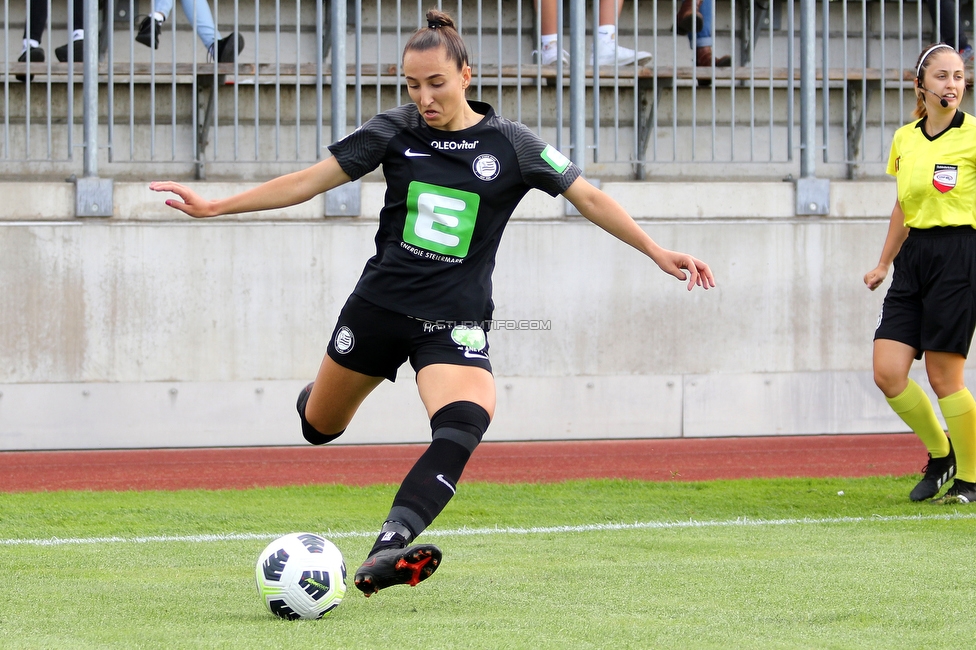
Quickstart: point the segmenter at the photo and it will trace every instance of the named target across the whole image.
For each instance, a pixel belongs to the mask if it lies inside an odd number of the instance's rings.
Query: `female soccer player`
[[[578,167],[522,125],[497,116],[489,105],[464,99],[472,74],[465,45],[449,16],[433,9],[427,13],[428,27],[419,29],[406,44],[401,62],[412,103],[381,113],[329,148],[334,157],[229,198],[207,201],[175,182],[153,182],[150,189],[176,193],[182,200],[169,199],[166,204],[197,218],[294,205],[383,166],[388,189],[376,239],[376,250],[341,313],[315,381],[300,393],[297,405],[305,438],[314,445],[330,442],[342,433],[367,395],[385,378],[395,380],[397,370],[408,358],[415,370],[419,393],[431,420],[432,442],[404,479],[376,541],[353,581],[366,596],[398,583],[414,585],[430,576],[441,562],[441,552],[434,544],[410,545],[426,529],[454,495],[463,468],[488,428],[496,402],[484,323],[492,318],[491,277],[500,236],[513,210],[531,187],[563,195],[588,219],[649,256],[666,273],[707,289],[716,285],[708,265],[690,255],[666,250],[655,243],[615,201],[582,178]]]
[[[897,179],[897,194],[879,264],[864,276],[865,285],[873,291],[883,282],[893,261],[896,265],[892,283],[885,298],[874,340],[874,378],[890,405],[928,448],[929,460],[922,479],[909,494],[914,502],[936,497],[945,483],[955,475],[955,481],[938,503],[970,503],[976,500],[976,402],[964,383],[964,366],[976,326],[976,221],[973,214],[976,197],[976,119],[959,110],[966,86],[964,61],[952,47],[941,42],[922,51],[916,66],[917,120],[898,129],[894,135],[887,171]],[[950,443],[926,394],[908,375],[914,359],[920,359],[924,353],[927,374],[952,438]]]

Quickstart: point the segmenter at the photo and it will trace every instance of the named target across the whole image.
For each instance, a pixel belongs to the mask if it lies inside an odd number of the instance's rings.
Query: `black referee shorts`
[[[952,352],[967,357],[976,325],[976,229],[965,226],[912,229],[895,260],[892,283],[886,295],[874,338],[894,340],[913,347],[919,360],[925,351]]]
[[[479,367],[492,372],[488,351],[487,333],[477,324],[468,322],[442,321],[429,321],[411,317],[380,307],[353,294],[349,297],[341,311],[328,348],[328,355],[337,363],[346,368],[369,376],[383,377],[395,382],[398,369],[407,359],[418,373],[425,366],[439,363]]]

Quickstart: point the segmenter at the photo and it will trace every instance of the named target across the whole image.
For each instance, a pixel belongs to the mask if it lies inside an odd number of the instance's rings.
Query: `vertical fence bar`
[[[474,56],[475,60],[479,62],[477,80],[477,101],[483,101],[483,77],[481,72],[483,57],[483,40],[482,21],[481,19],[484,15],[484,9],[482,0],[478,0],[477,5],[477,14],[479,18],[476,28],[476,51]],[[425,14],[420,10],[418,20],[422,20]],[[418,1],[418,10],[419,8],[419,0]]]
[[[903,80],[904,74],[903,74],[905,58],[904,57],[904,36],[905,22],[904,3],[898,3],[898,22],[899,26],[898,41],[898,75],[900,80]],[[904,108],[905,100],[904,83],[900,81],[898,87],[899,124],[905,123],[904,116]],[[976,4],[974,4],[974,10],[976,10]]]
[[[396,0],[396,13],[397,17],[396,26],[396,47],[394,52],[395,62],[395,80],[396,84],[395,89],[396,105],[398,106],[402,103],[401,94],[402,94],[401,77],[400,53],[402,50],[401,36],[402,32],[402,13],[401,0]]]
[[[10,87],[9,76],[8,56],[4,56],[3,63],[3,83],[4,89],[3,112],[4,116],[3,127],[4,136],[2,145],[0,145],[0,158],[7,160],[11,159],[10,148],[10,112],[9,91]],[[2,40],[3,44],[4,52],[10,51],[9,40],[9,0],[4,0],[3,7],[3,36]]]
[[[886,139],[885,135],[886,131],[885,125],[886,111],[886,70],[887,66],[886,53],[886,20],[885,3],[881,2],[879,7],[880,15],[880,84],[880,121],[879,158],[883,158],[885,154],[885,148],[884,144]]]
[[[68,160],[74,160],[74,133],[75,129],[74,122],[74,66],[69,64],[67,74],[67,122],[68,126],[67,139],[67,156]],[[68,2],[68,22],[71,23],[73,16],[74,2]],[[48,52],[53,51],[51,30],[47,29],[48,47]],[[30,89],[28,86],[28,105],[27,116],[30,117]],[[46,57],[48,62],[47,65],[48,79],[50,79],[50,57]],[[51,4],[48,0],[48,9],[49,23],[50,25],[51,8]],[[73,56],[73,48],[69,48],[69,57]],[[28,134],[30,131],[30,125],[28,121]]]
[[[332,138],[333,142],[340,140],[345,135],[346,119],[346,46],[345,42],[346,20],[346,3],[341,0],[333,0],[331,4],[332,50],[332,69],[331,102]]]
[[[375,30],[376,44],[376,54],[377,72],[375,89],[376,95],[376,101],[375,114],[379,114],[382,110],[382,93],[380,64],[382,64],[382,35],[381,31],[382,19],[382,0],[376,0],[376,26]]]
[[[736,93],[737,83],[735,77],[735,71],[738,63],[737,58],[739,50],[735,42],[737,12],[736,0],[731,0],[731,45],[730,49],[732,77],[729,94],[730,98],[729,160],[734,162],[736,158],[735,138],[736,134]]]
[[[767,79],[769,120],[768,133],[769,140],[768,159],[771,160],[774,158],[774,143],[775,139],[774,122],[775,109],[774,98],[774,89],[773,62],[776,61],[774,49],[774,26],[775,22],[774,17],[774,6],[771,2],[769,13],[767,19],[767,25],[769,68]]]
[[[295,152],[295,160],[301,160],[302,127],[301,108],[301,92],[302,88],[301,77],[302,66],[304,59],[302,55],[301,38],[302,15],[301,6],[301,0],[295,0],[295,37],[296,41],[295,58],[296,73],[295,82],[295,124],[294,128]]]
[[[830,98],[830,84],[825,80],[824,85],[824,90],[822,94],[822,125],[821,125],[823,145],[823,158],[824,162],[829,162],[830,139],[829,134]],[[822,2],[822,41],[821,45],[822,53],[822,68],[826,76],[830,67],[829,39],[830,25],[830,2]]]
[[[84,23],[88,28],[84,42],[83,83],[83,123],[84,143],[83,172],[86,177],[97,176],[98,170],[98,74],[97,70],[98,60],[98,7],[97,0],[84,0]],[[69,58],[73,60],[73,45],[69,36],[68,50]],[[73,13],[72,8],[73,3],[69,3],[69,14]],[[72,23],[69,18],[69,30]]]
[[[193,46],[191,56],[193,67],[191,86],[191,96],[193,100],[191,115],[191,131],[193,135],[193,160],[198,171],[197,175],[202,178],[205,174],[200,143],[198,100],[199,96],[198,88],[199,80],[197,72],[198,68],[197,48]],[[174,32],[172,46],[173,52],[171,82],[171,121],[170,125],[172,142],[171,147],[173,161],[177,160],[177,85],[176,80],[177,44]],[[191,0],[191,13],[190,23],[193,34],[196,35],[198,30],[197,3],[210,1],[208,0]],[[216,46],[214,48],[216,54]]]
[[[322,0],[313,0],[315,4],[316,22],[316,78],[315,82],[316,88],[315,93],[316,97],[315,108],[316,119],[315,130],[315,160],[321,159],[324,144],[323,137],[323,88],[324,78],[323,61],[326,55],[323,42],[324,34],[324,10]]]
[[[534,33],[534,44],[537,49],[537,54],[535,70],[535,92],[537,124],[537,133],[542,138],[542,127],[543,123],[542,114],[542,87],[541,64],[541,2],[536,1],[534,7],[535,18],[534,21],[535,28]],[[561,69],[561,65],[563,45],[561,25],[557,25],[557,50],[560,54],[557,58],[557,76]]]
[[[748,30],[749,36],[748,56],[749,72],[749,105],[750,109],[749,128],[750,137],[749,160],[751,162],[755,160],[755,45],[757,26],[756,28],[755,2],[750,2],[749,15],[749,26]]]
[[[274,156],[276,161],[280,160],[281,132],[281,76],[280,72],[281,68],[281,21],[280,0],[275,0],[274,7],[275,22],[274,27],[275,56],[274,81],[274,102],[275,106],[274,119]]]
[[[355,88],[354,125],[358,128],[362,123],[362,16],[362,3],[357,1],[354,10],[354,21],[355,39],[354,43],[355,53]],[[379,73],[379,61],[377,61],[377,76]]]
[[[585,77],[583,57],[578,55],[575,50],[570,59],[570,144],[571,158],[581,170],[585,172]],[[571,43],[583,44],[585,37],[585,5],[584,0],[570,0],[570,23]],[[598,74],[595,64],[593,74]]]
[[[105,217],[113,215],[113,184],[111,179],[98,179],[98,172],[98,50],[99,33],[98,26],[98,0],[84,0],[82,21],[88,28],[84,38],[83,53],[83,134],[84,140],[83,163],[83,176],[75,180],[75,217]],[[73,42],[69,37],[68,48],[69,69],[74,66]],[[73,21],[69,21],[69,25],[73,25]]]
[[[674,63],[672,66],[672,76],[670,85],[671,97],[671,114],[672,145],[671,160],[676,162],[678,154],[678,140],[679,136],[677,114],[678,116],[678,108],[677,97],[678,93],[677,66],[677,33],[675,27],[672,31],[672,60]],[[676,16],[678,7],[677,0],[672,1],[672,15]]]
[[[129,0],[128,7],[128,16],[129,36],[128,51],[129,55],[128,80],[128,129],[129,151],[129,160],[134,160],[135,156],[134,118],[135,108],[135,83],[133,71],[134,63],[134,47],[135,43],[132,36],[135,32],[134,11],[135,0]]]
[[[596,46],[594,48],[592,95],[593,125],[593,136],[594,162],[599,161],[600,133],[600,99],[601,89],[599,69],[597,58]],[[591,20],[592,30],[595,35],[598,29],[599,4],[601,0],[591,0],[590,5],[592,19]],[[584,22],[583,37],[585,41],[585,3],[584,6]],[[619,43],[619,32],[616,37]],[[571,101],[575,99],[571,93]],[[636,8],[636,1],[633,3]],[[573,113],[571,106],[571,116]]]
[[[787,160],[791,162],[794,158],[794,139],[795,83],[795,11],[793,2],[787,2],[788,37],[787,42],[787,117],[786,121],[787,145]],[[824,69],[823,93],[824,97],[829,91],[826,75],[826,69]],[[815,50],[815,34],[813,49]],[[815,20],[815,11],[812,19]]]
[[[53,117],[49,108],[45,116],[46,151],[49,158],[53,150]],[[45,90],[47,106],[51,107],[52,93],[51,69],[52,61],[51,57],[47,57],[46,67],[47,71],[45,86]],[[49,52],[54,51],[51,41],[52,36],[50,28],[48,31]],[[50,0],[48,0],[48,5],[49,27],[50,25],[51,7]]]
[[[109,29],[105,35],[107,42],[106,55],[108,64],[107,67],[107,84],[106,88],[107,104],[107,127],[106,131],[107,141],[107,161],[111,163],[114,159],[114,122],[115,118],[114,107],[114,29]],[[114,7],[110,8],[106,6],[105,11],[114,11]],[[109,24],[114,25],[114,15]]]
[[[801,90],[801,142],[800,173],[803,178],[815,176],[816,163],[814,155],[816,91],[815,44],[815,27],[816,13],[815,0],[801,0],[801,50],[800,54]]]
[[[842,19],[841,24],[843,59],[844,66],[842,75],[843,79],[842,94],[843,105],[844,109],[843,114],[843,131],[845,135],[850,132],[849,113],[847,109],[851,101],[850,96],[847,63],[849,58],[849,45],[848,32],[849,28],[848,17],[848,0],[842,0]],[[844,162],[850,162],[852,158],[849,141],[845,136],[844,143]]]
[[[800,86],[801,90],[801,129],[800,176],[795,185],[795,214],[800,215],[826,215],[829,211],[829,180],[815,178],[816,96],[817,87],[815,54],[816,50],[816,0],[801,0]],[[823,81],[824,93],[828,85],[825,73]]]
[[[861,10],[862,16],[861,35],[862,50],[861,57],[862,61],[861,70],[861,108],[858,129],[858,141],[854,144],[858,147],[859,158],[863,163],[866,153],[866,141],[868,94],[868,72],[869,56],[868,45],[869,29],[867,0],[861,0]]]
[[[257,64],[254,69],[253,80],[253,102],[254,116],[253,120],[254,156],[255,161],[260,160],[260,116],[259,69]],[[260,17],[260,0],[255,0],[254,5],[255,45],[255,61],[261,62],[260,37],[261,32],[260,27],[261,22]],[[333,52],[335,47],[333,43]]]
[[[503,92],[502,83],[502,70],[503,62],[502,58],[503,46],[502,37],[503,39],[503,29],[502,0],[496,0],[496,16],[497,26],[496,37],[497,55],[496,84],[497,98],[496,105],[499,111],[502,111]]]
[[[516,67],[516,115],[515,119],[520,122],[523,122],[522,99],[522,89],[523,85],[522,80],[523,42],[523,26],[522,15],[523,9],[522,0],[516,0]]]

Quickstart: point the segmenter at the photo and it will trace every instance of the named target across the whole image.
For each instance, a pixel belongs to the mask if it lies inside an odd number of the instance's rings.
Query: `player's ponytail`
[[[404,48],[404,54],[408,51],[425,51],[444,46],[449,60],[456,62],[458,70],[462,70],[469,62],[467,49],[457,29],[453,19],[446,13],[436,9],[431,9],[426,13],[427,27],[418,29],[407,42]]]

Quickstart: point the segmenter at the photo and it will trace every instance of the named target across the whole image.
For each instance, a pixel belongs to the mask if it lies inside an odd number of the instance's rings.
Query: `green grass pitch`
[[[462,484],[457,496],[423,539],[442,546],[445,561],[433,577],[416,588],[394,587],[366,600],[350,582],[392,500],[395,486],[363,488],[325,486],[228,491],[140,492],[76,492],[0,494],[0,560],[7,593],[0,615],[0,648],[375,648],[952,648],[968,646],[976,636],[972,605],[976,600],[976,506],[938,506],[910,503],[906,497],[917,477],[902,478],[741,480],[698,483],[583,481],[546,485]],[[348,594],[338,609],[321,621],[284,622],[267,613],[257,595],[252,574],[258,553],[276,536],[297,530],[325,534],[343,550],[350,573]]]

